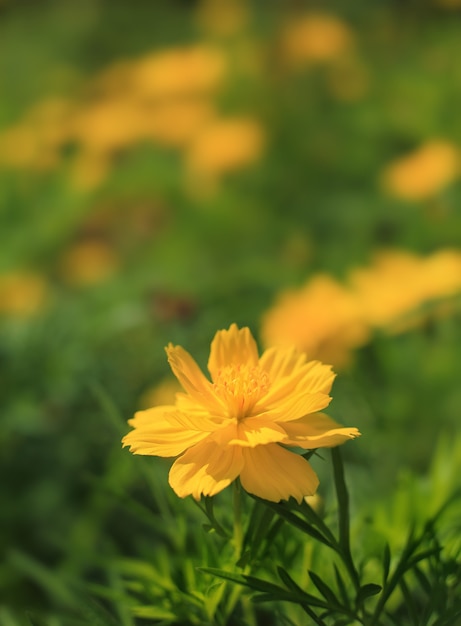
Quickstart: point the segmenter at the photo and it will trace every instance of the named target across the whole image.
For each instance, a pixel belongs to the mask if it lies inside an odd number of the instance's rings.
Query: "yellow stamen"
[[[250,366],[245,364],[236,365],[232,364],[225,367],[219,371],[214,384],[215,392],[227,403],[230,417],[234,417],[238,420],[248,417],[252,409],[258,400],[269,389],[270,381],[268,374],[259,367]]]

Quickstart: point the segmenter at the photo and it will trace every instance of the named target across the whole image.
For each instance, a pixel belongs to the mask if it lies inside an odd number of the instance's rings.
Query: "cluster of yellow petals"
[[[355,293],[365,318],[370,325],[392,331],[402,331],[420,319],[419,309],[422,305],[461,293],[461,252],[454,250],[442,250],[424,258],[412,253],[401,251],[389,251],[376,254],[372,267],[354,270],[350,275],[350,284]]]
[[[59,166],[68,146],[73,146],[74,153],[69,168],[70,179],[78,188],[90,189],[100,184],[110,172],[114,158],[122,151],[146,142],[183,151],[185,168],[193,174],[204,172],[213,176],[246,166],[259,158],[263,145],[263,131],[259,122],[251,117],[238,115],[223,118],[216,109],[215,96],[228,77],[228,58],[219,46],[204,44],[170,48],[150,53],[133,60],[116,62],[87,84],[85,97],[80,102],[54,98],[42,102],[35,106],[16,124],[4,130],[0,135],[0,163],[13,168],[36,170],[51,170]]]
[[[323,63],[339,60],[353,48],[354,36],[348,25],[336,16],[325,13],[310,13],[298,17],[286,25],[282,35],[281,43],[283,56],[289,63],[295,66],[316,63]]]
[[[186,153],[187,166],[193,174],[206,174],[215,175],[236,170],[257,160],[263,151],[264,143],[264,135],[261,125],[252,118],[236,117],[228,119],[219,119],[204,127],[191,143]]]
[[[352,350],[366,344],[374,328],[390,332],[400,332],[421,321],[421,307],[461,293],[461,251],[445,249],[424,257],[406,251],[388,250],[376,254],[371,265],[350,271],[346,282],[342,284],[327,275],[314,276],[304,286],[281,293],[274,304],[263,316],[261,326],[261,335],[264,345],[295,345],[301,350],[307,351],[313,358],[332,363],[337,367],[343,367],[351,360]]]
[[[50,289],[47,281],[44,276],[32,272],[15,271],[1,274],[0,275],[0,314],[16,317],[30,317],[42,311],[48,302],[50,294]]]
[[[382,185],[386,191],[396,197],[409,201],[419,201],[430,198],[439,193],[456,179],[461,174],[461,153],[458,147],[450,142],[443,140],[433,140],[426,143],[411,153],[400,158],[386,167],[382,174]]]
[[[363,317],[359,302],[351,291],[328,275],[321,274],[314,277],[306,284],[299,289],[287,290],[280,294],[275,304],[263,317],[261,327],[261,337],[264,345],[295,345],[312,356],[324,362],[333,363],[337,368],[347,364],[350,358],[351,350],[365,344],[369,336],[369,329]]]
[[[204,375],[191,355],[179,346],[169,345],[166,349],[170,366],[185,392],[176,394],[176,404],[160,406],[137,412],[129,423],[134,429],[123,438],[123,444],[136,454],[172,457],[179,456],[170,469],[169,483],[179,497],[191,495],[196,499],[217,494],[239,477],[245,491],[274,502],[293,497],[300,503],[304,497],[315,494],[319,480],[307,460],[289,448],[308,450],[339,445],[360,434],[356,428],[342,427],[321,411],[331,402],[330,392],[334,377],[331,367],[316,361],[308,361],[306,355],[292,349],[270,348],[259,357],[256,343],[248,328],[240,329],[233,323],[228,330],[218,331],[212,341],[208,365],[211,380]]]

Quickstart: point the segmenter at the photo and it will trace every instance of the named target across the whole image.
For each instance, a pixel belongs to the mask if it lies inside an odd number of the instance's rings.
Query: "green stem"
[[[335,485],[338,504],[339,547],[340,549],[339,553],[355,587],[357,592],[360,588],[360,578],[353,562],[350,546],[349,500],[349,498],[344,476],[344,469],[341,454],[339,449],[336,447],[331,449]]]
[[[237,565],[242,556],[243,542],[242,508],[241,501],[241,487],[239,481],[235,480],[232,487],[233,491],[234,527],[233,539],[235,560]],[[227,619],[230,619],[236,605],[240,600],[246,626],[255,626],[256,622],[252,605],[247,597],[242,597],[242,588],[238,585],[234,585],[229,596],[227,604]],[[250,572],[248,564],[242,571],[246,574]]]
[[[242,515],[241,502],[241,488],[237,479],[233,483],[233,498],[234,520],[234,550],[236,563],[240,560],[242,551],[243,541]]]

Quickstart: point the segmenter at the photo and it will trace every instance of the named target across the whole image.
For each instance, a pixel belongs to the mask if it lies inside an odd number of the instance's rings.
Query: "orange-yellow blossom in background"
[[[438,251],[424,258],[407,251],[389,250],[376,254],[370,267],[353,270],[349,276],[349,282],[365,318],[371,326],[384,329],[391,332],[402,331],[420,321],[421,317],[419,310],[422,305],[455,295],[461,291],[461,251],[447,249]]]
[[[263,316],[261,327],[261,335],[264,346],[279,345],[286,346],[295,345],[301,350],[305,351],[313,358],[332,363],[337,367],[342,367],[349,362],[351,350],[365,344],[369,337],[369,328],[363,316],[359,303],[349,289],[325,274],[318,274],[299,289],[286,290],[279,295],[275,304]]]
[[[123,438],[123,444],[136,454],[170,457],[179,456],[172,466],[169,475],[170,485],[179,497],[192,496],[196,499],[217,494],[238,478],[246,491],[259,497],[275,502],[292,497],[299,501],[317,491],[318,479],[308,461],[289,449],[293,447],[308,450],[339,445],[359,435],[357,428],[342,427],[321,411],[331,402],[330,391],[335,376],[330,367],[317,361],[308,361],[306,355],[291,348],[269,348],[259,357],[256,343],[248,328],[240,329],[233,323],[228,330],[218,331],[212,342],[208,365],[211,381],[204,375],[191,355],[181,347],[170,344],[166,349],[171,368],[185,391],[176,395],[176,403],[139,411],[129,422],[134,429]]]
[[[461,174],[461,153],[458,147],[452,143],[445,140],[431,140],[409,154],[405,155],[388,165],[384,170],[381,177],[382,186],[389,194],[407,201],[421,201],[432,197],[441,192]]]
[[[12,271],[12,272],[0,274],[0,313],[9,316],[21,318],[26,318],[41,312],[46,306],[48,302],[50,294],[50,289],[47,279],[42,275],[36,273],[20,271]]]
[[[384,250],[375,254],[371,265],[355,268],[348,273],[347,280],[342,284],[326,274],[315,275],[300,287],[285,291],[279,294],[273,306],[262,316],[260,333],[264,345],[294,345],[300,350],[306,351],[311,357],[332,363],[336,367],[341,368],[349,364],[354,350],[365,344],[371,339],[373,330],[378,329],[390,333],[403,332],[425,320],[430,315],[450,312],[452,303],[448,301],[461,292],[461,250],[443,249],[424,257],[405,250]]]
[[[334,15],[326,13],[308,13],[297,17],[286,25],[281,36],[281,47],[284,58],[293,66],[301,66],[308,64],[331,62],[343,58],[345,54],[350,52],[354,44],[354,35],[348,25],[339,18]]]

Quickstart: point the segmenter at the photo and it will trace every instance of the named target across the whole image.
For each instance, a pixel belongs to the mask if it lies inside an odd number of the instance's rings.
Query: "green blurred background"
[[[59,611],[65,600],[54,582],[41,584],[46,568],[70,573],[82,580],[99,580],[98,556],[140,555],[149,545],[164,541],[176,549],[159,516],[154,526],[133,514],[126,500],[150,502],[146,475],[155,468],[155,488],[176,512],[184,505],[192,521],[193,505],[170,503],[164,461],[138,459],[119,447],[127,418],[168,391],[169,372],[163,349],[169,341],[183,345],[204,366],[213,333],[233,322],[249,326],[259,339],[262,318],[284,289],[298,287],[321,272],[342,283],[354,267],[369,267],[376,251],[386,247],[425,256],[444,249],[461,250],[461,192],[458,151],[461,147],[461,3],[455,0],[230,2],[82,0],[73,1],[0,1],[0,253],[1,523],[0,606],[5,624],[15,626],[12,610]],[[400,333],[377,332],[356,353],[335,384],[331,412],[340,422],[361,428],[363,437],[347,449],[358,503],[391,495],[401,469],[424,475],[428,470],[439,435],[457,436],[460,408],[461,333],[459,301],[451,293],[449,314],[428,317],[423,324]],[[457,459],[446,459],[448,482],[452,479]]]

